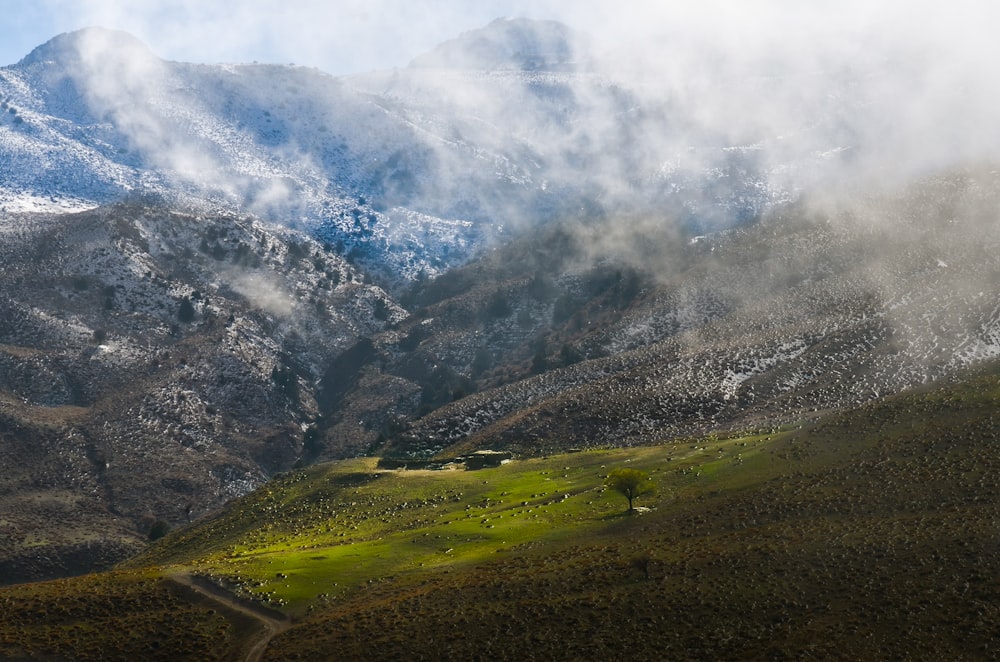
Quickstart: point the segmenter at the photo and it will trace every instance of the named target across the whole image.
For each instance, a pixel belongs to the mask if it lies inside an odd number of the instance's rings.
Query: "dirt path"
[[[291,625],[291,621],[286,617],[266,608],[240,599],[225,590],[206,581],[200,580],[189,573],[178,572],[167,575],[168,579],[186,587],[208,599],[228,609],[234,610],[255,620],[263,626],[264,630],[262,635],[247,652],[245,662],[259,662],[267,646],[275,636],[288,629]]]

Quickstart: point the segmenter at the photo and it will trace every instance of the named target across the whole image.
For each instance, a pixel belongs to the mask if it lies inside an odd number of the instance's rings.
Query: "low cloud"
[[[656,210],[707,229],[737,222],[773,204],[816,190],[898,187],[915,177],[1000,156],[1000,48],[990,31],[1000,13],[986,2],[929,3],[875,2],[814,3],[706,1],[697,3],[517,2],[345,2],[330,6],[297,0],[252,0],[227,9],[197,1],[132,3],[114,0],[71,3],[48,1],[81,21],[130,29],[168,58],[206,61],[286,59],[333,68],[391,66],[371,56],[381,48],[400,66],[439,43],[503,14],[560,20],[575,30],[577,57],[591,72],[566,81],[539,73],[530,79],[402,69],[350,82],[381,98],[397,125],[382,121],[376,106],[343,128],[348,143],[362,131],[386,142],[369,152],[355,152],[359,175],[383,187],[388,203],[453,218],[487,219],[506,226],[527,222],[526,209],[550,216],[604,210],[640,213]],[[200,126],[193,134],[182,116],[164,114],[157,98],[169,76],[161,61],[137,47],[122,53],[97,36],[83,43],[80,64],[93,107],[112,117],[145,156],[188,186],[251,202],[251,210],[281,216],[285,207],[309,205],[311,193],[296,186],[308,174],[318,191],[326,187],[322,150],[289,131],[279,161],[238,169],[214,157],[213,132],[231,129]],[[198,96],[181,90],[187,104],[198,105]],[[259,158],[250,150],[241,159]]]
[[[295,311],[295,301],[277,277],[269,272],[252,270],[244,271],[232,270],[226,276],[227,282],[233,291],[246,298],[252,306],[281,319],[291,319]]]

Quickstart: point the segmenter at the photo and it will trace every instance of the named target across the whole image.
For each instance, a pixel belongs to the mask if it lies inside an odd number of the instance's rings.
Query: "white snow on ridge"
[[[313,69],[284,65],[201,65],[158,60],[143,44],[123,33],[92,28],[56,37],[17,64],[0,71],[0,186],[103,204],[136,193],[167,199],[200,200],[214,208],[313,231],[315,236],[394,276],[409,278],[460,264],[490,240],[494,228],[570,217],[597,194],[604,209],[673,209],[686,225],[713,230],[738,224],[789,198],[788,189],[777,190],[774,174],[784,168],[797,172],[815,167],[813,154],[780,153],[780,162],[767,160],[771,145],[752,135],[739,145],[721,141],[711,132],[691,127],[683,107],[662,108],[662,99],[642,88],[587,69],[574,70],[572,54],[550,46],[548,31],[529,21],[512,33],[500,22],[472,35],[497,37],[499,53],[535,53],[527,59],[500,57],[495,68],[452,66],[414,67],[338,79]],[[672,138],[651,142],[651,136],[676,136],[677,126],[685,129],[683,145]],[[22,202],[12,209],[32,209],[36,203]],[[816,146],[831,142],[820,134]]]
[[[41,196],[29,193],[11,191],[0,187],[0,213],[11,213],[15,214],[32,213],[74,213],[88,210],[97,207],[99,203],[70,196]],[[4,232],[8,226],[0,221],[0,233]]]

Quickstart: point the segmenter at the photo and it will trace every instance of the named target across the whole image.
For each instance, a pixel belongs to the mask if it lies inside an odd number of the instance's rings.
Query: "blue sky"
[[[167,59],[194,62],[248,62],[293,63],[317,67],[335,75],[406,65],[410,59],[462,31],[477,28],[500,16],[527,16],[535,18],[571,18],[576,11],[572,2],[524,2],[517,0],[336,0],[328,3],[311,0],[247,0],[220,2],[209,0],[0,0],[0,66],[16,63],[33,48],[60,33],[92,25],[125,30],[142,39],[158,55]],[[594,3],[580,15],[588,15],[598,3]]]
[[[124,30],[140,38],[158,55],[166,59],[204,63],[256,61],[314,66],[335,75],[401,66],[445,40],[502,16],[556,19],[591,35],[608,47],[627,47],[651,62],[685,40],[707,42],[731,53],[764,52],[777,47],[787,57],[824,49],[868,48],[871,43],[890,41],[966,54],[966,59],[985,61],[994,54],[994,27],[1000,23],[1000,3],[983,0],[556,0],[0,0],[0,66],[16,63],[33,48],[60,33],[92,25]]]

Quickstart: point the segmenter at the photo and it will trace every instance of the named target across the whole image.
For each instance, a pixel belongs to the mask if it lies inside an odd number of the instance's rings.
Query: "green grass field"
[[[217,523],[171,536],[134,563],[178,563],[178,550],[215,546],[214,552],[183,561],[195,571],[219,577],[232,586],[298,615],[319,598],[339,597],[368,582],[408,573],[480,563],[527,546],[537,547],[600,533],[627,516],[625,498],[603,486],[610,467],[625,466],[646,470],[658,489],[655,496],[638,500],[637,505],[657,508],[713,482],[720,489],[735,489],[759,474],[760,439],[712,440],[645,448],[593,451],[515,461],[499,467],[470,471],[388,471],[375,469],[375,459],[361,459],[331,464],[282,477],[264,490],[242,501]]]

